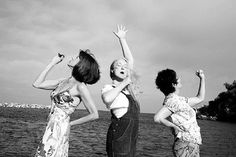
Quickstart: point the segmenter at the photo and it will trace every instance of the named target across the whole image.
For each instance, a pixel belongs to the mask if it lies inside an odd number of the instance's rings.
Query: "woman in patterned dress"
[[[41,73],[36,80],[33,85],[36,88],[48,90],[52,90],[51,95],[51,109],[48,120],[49,119],[45,132],[36,152],[35,157],[68,157],[70,127],[74,125],[85,123],[98,118],[98,113],[96,107],[88,89],[86,84],[94,84],[99,80],[100,76],[99,66],[96,60],[89,50],[80,50],[80,53],[76,57],[71,59],[68,64],[69,67],[72,71],[72,75],[68,78],[64,79],[52,80],[46,80],[46,77],[51,69],[60,62],[64,59],[64,55],[59,54],[53,58],[51,62],[48,65]],[[73,121],[70,121],[70,116],[78,106],[81,102],[81,100],[89,113],[89,114],[83,117]]]
[[[178,95],[181,87],[182,86],[180,80],[177,76],[175,71],[170,69],[159,71],[156,81],[157,88],[161,90],[165,96],[163,107],[156,113],[154,117],[154,121],[164,125],[168,127],[172,128],[175,139],[173,149],[174,156],[179,157],[200,157],[199,149],[199,145],[203,143],[202,142],[200,131],[200,128],[197,123],[195,110],[192,107],[198,104],[204,100],[205,94],[205,78],[204,74],[202,70],[197,71],[196,74],[200,79],[199,89],[196,97],[192,97],[188,98],[184,97]]]

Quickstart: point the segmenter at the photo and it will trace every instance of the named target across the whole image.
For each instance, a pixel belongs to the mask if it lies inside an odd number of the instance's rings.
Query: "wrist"
[[[179,126],[175,125],[174,125],[173,129],[174,127],[174,129],[179,131],[180,130],[181,130]]]
[[[200,77],[200,80],[205,80],[205,79],[204,75],[203,77]]]
[[[124,37],[120,37],[119,40],[122,41],[126,41],[126,38]]]

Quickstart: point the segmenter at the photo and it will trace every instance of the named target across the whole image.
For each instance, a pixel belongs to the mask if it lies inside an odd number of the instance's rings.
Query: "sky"
[[[206,77],[206,95],[205,102],[215,99],[220,92],[225,91],[224,82],[232,83],[236,77],[235,66],[236,68],[236,2],[232,0],[178,0],[174,1],[170,0],[83,0],[1,0],[0,5],[0,102],[14,102],[21,103],[50,105],[49,91],[32,88],[32,84],[40,73],[58,52],[65,54],[66,58],[49,73],[47,79],[54,79],[70,76],[70,69],[67,67],[68,57],[77,55],[80,49],[90,49],[98,61],[101,69],[101,78],[98,83],[89,87],[97,107],[100,110],[107,110],[101,99],[101,90],[105,84],[110,84],[111,80],[109,77],[109,67],[113,60],[122,57],[122,52],[118,40],[113,33],[116,29],[117,24],[122,24],[128,29],[127,36],[127,42],[133,54],[135,63],[135,70],[139,76],[140,98],[141,112],[148,113],[154,113],[158,111],[162,105],[164,95],[155,87],[155,77],[159,71],[168,68],[174,69],[181,79],[183,85],[180,95],[188,97],[197,95],[199,80],[195,73],[196,70],[203,69]]]

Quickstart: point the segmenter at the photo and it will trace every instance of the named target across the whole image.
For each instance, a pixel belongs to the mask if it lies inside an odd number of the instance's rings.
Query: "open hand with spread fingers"
[[[128,30],[126,30],[126,28],[124,26],[120,25],[121,26],[117,25],[117,32],[112,32],[120,39],[125,39],[126,35],[126,34]]]

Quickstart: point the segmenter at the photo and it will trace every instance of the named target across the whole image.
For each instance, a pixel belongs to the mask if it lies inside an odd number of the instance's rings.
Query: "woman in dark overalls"
[[[132,88],[131,82],[131,78],[133,67],[133,57],[129,48],[126,41],[125,36],[127,31],[123,26],[118,27],[118,31],[114,33],[119,39],[123,52],[124,58],[116,60],[111,64],[110,69],[110,76],[112,80],[112,85],[105,85],[102,91],[102,98],[108,109],[110,109],[112,117],[111,118],[111,123],[109,127],[107,135],[106,148],[107,153],[109,157],[134,157],[136,150],[136,144],[138,136],[139,120],[139,113],[140,111],[138,102],[135,97]]]

